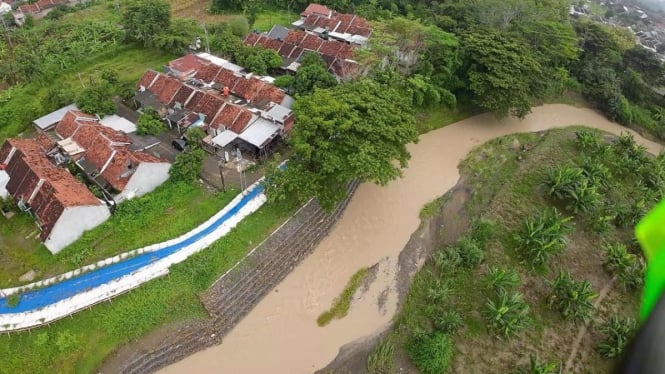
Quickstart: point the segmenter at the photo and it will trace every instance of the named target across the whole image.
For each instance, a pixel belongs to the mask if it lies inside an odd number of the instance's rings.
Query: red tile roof
[[[207,83],[213,82],[222,69],[222,68],[214,64],[210,64],[199,69],[194,76],[194,77],[203,81]]]
[[[315,3],[312,3],[308,5],[308,7],[300,14],[304,17],[306,17],[311,14],[328,15],[332,14],[333,10],[330,9],[323,5]]]
[[[188,54],[178,59],[169,62],[169,68],[176,70],[184,74],[189,75],[193,73],[197,70],[205,66],[210,64],[210,62],[197,56],[192,54]]]
[[[75,110],[71,110],[67,112],[56,126],[55,129],[56,134],[63,138],[68,138],[74,134],[81,124],[91,122],[95,122],[99,119],[95,116],[91,115]]]
[[[40,10],[38,4],[34,3],[36,4],[25,4],[20,6],[19,9],[24,13],[33,13],[31,14],[38,13]]]
[[[11,178],[7,186],[8,192],[17,200],[23,199],[32,209],[42,228],[41,239],[46,240],[58,219],[66,207],[94,205],[101,205],[99,201],[88,189],[66,170],[57,167],[50,162],[45,155],[44,150],[36,140],[28,139],[7,139],[0,151],[0,159],[6,159],[12,148],[17,149],[5,169]]]
[[[220,129],[223,125],[223,127],[230,128],[235,120],[242,110],[241,108],[230,103],[226,103],[222,109],[218,113],[210,124],[211,128]]]
[[[236,118],[233,123],[229,128],[229,129],[237,134],[240,134],[245,128],[253,117],[253,114],[247,110],[243,110]]]
[[[181,85],[180,89],[178,90],[169,103],[169,105],[173,105],[177,102],[184,106],[187,100],[191,95],[194,91],[194,89],[186,85]]]
[[[306,35],[302,42],[301,41],[300,47],[314,51],[317,51],[324,41],[323,39],[317,36],[312,34],[307,34],[309,35]]]
[[[152,92],[156,94],[159,100],[163,104],[168,104],[172,99],[175,94],[180,88],[183,85],[180,81],[164,74],[159,74],[157,78],[149,88]]]
[[[261,34],[255,33],[254,32],[249,34],[245,37],[244,42],[245,44],[254,46],[261,37]]]
[[[136,89],[138,90],[142,86],[146,88],[148,88],[154,80],[154,79],[159,73],[153,70],[147,70],[141,78],[137,84]]]
[[[259,103],[263,101],[271,101],[277,103],[281,103],[286,95],[283,91],[276,87],[268,84],[266,84],[261,91],[257,93],[257,94],[253,99],[254,103]]]
[[[336,57],[338,53],[341,49],[343,43],[338,41],[330,40],[325,40],[321,46],[318,51],[322,54],[325,55],[332,56]]]
[[[240,79],[237,83],[234,88],[234,94],[238,96],[247,100],[253,100],[254,96],[259,92],[265,83],[257,78],[253,77],[249,79]]]
[[[43,148],[48,151],[49,150],[55,145],[55,142],[44,133],[39,133],[37,136],[36,140],[42,148]]]
[[[220,97],[209,93],[205,93],[203,97],[198,101],[197,105],[191,108],[191,110],[206,115],[205,122],[209,122],[212,121],[217,113],[224,104],[224,100]]]
[[[300,44],[307,34],[303,31],[297,30],[291,30],[287,35],[284,40],[285,43],[288,43],[298,45]]]
[[[288,57],[296,46],[293,44],[287,43],[283,43],[282,47],[278,50],[278,54],[283,57]]]
[[[243,78],[236,76],[231,70],[223,69],[220,73],[217,78],[217,82],[222,86],[227,86],[234,93],[234,88],[238,81]]]
[[[204,97],[204,93],[201,91],[196,90],[194,93],[190,98],[186,104],[184,105],[186,109],[191,110],[198,105],[200,100]]]

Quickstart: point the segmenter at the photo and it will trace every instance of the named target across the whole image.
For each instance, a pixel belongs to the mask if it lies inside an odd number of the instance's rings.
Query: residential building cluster
[[[228,61],[205,53],[190,54],[170,62],[164,69],[164,73],[148,70],[137,84],[137,93],[134,99],[138,107],[155,109],[171,128],[177,129],[183,135],[189,128],[200,126],[207,134],[203,141],[206,148],[214,153],[239,149],[245,153],[254,157],[265,157],[279,140],[289,132],[293,125],[294,119],[291,109],[294,99],[274,85],[272,77],[264,77],[245,72],[243,68]]]
[[[253,46],[261,46],[275,51],[282,57],[284,62],[282,67],[285,72],[295,72],[300,66],[299,62],[304,53],[318,53],[325,63],[329,72],[341,80],[352,78],[362,73],[362,68],[358,62],[353,59],[357,47],[365,45],[372,34],[372,30],[366,19],[355,15],[339,13],[319,4],[310,4],[301,14],[301,18],[292,24],[296,29],[290,29],[276,24],[268,33],[250,33],[244,40],[245,44]]]
[[[132,141],[126,133],[103,124],[98,117],[86,114],[71,106],[34,121],[39,133],[35,139],[7,139],[0,150],[0,197],[12,197],[21,209],[30,213],[34,216],[41,231],[40,237],[51,252],[56,253],[80,237],[83,232],[104,222],[110,215],[110,210],[118,202],[150,192],[168,179],[171,164],[143,150],[133,147]],[[69,167],[75,167],[92,186],[96,186],[102,196],[95,196],[86,185],[70,172]]]

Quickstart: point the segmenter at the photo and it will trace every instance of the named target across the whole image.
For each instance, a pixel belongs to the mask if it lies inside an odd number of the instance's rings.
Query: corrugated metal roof
[[[65,115],[65,114],[71,110],[79,110],[75,104],[71,104],[66,106],[33,121],[34,124],[42,130],[45,130],[59,122]]]
[[[124,118],[114,114],[115,115],[110,115],[106,116],[99,121],[103,126],[109,127],[115,130],[124,132],[126,134],[135,132],[137,128],[135,124],[128,120]]]
[[[244,70],[244,68],[238,65],[232,63],[224,59],[204,52],[196,55],[216,65],[235,72],[240,72]]]
[[[259,118],[254,122],[244,131],[237,137],[259,148],[262,148],[272,139],[279,134],[280,127],[265,119]]]
[[[224,147],[230,143],[238,137],[238,136],[239,135],[234,132],[229,130],[225,130],[213,138],[212,141],[215,145],[217,145],[221,147]]]

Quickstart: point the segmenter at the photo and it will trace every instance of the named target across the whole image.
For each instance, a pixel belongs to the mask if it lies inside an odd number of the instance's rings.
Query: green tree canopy
[[[301,66],[299,67],[291,84],[292,90],[294,94],[305,95],[309,94],[317,88],[330,88],[337,85],[337,81],[333,75],[328,72],[322,59],[316,53],[307,53],[301,61]]]
[[[191,45],[195,42],[197,36],[201,36],[203,32],[197,22],[191,19],[173,19],[168,28],[154,36],[154,46],[160,49],[170,52],[170,53],[181,54]]]
[[[311,95],[302,97],[293,105],[298,124],[292,131],[290,141],[295,152],[284,171],[274,168],[268,175],[267,193],[271,201],[289,200],[304,201],[315,196],[324,208],[331,209],[344,197],[347,184],[353,180],[369,181],[383,185],[401,176],[401,168],[405,167],[410,156],[405,145],[418,140],[412,110],[397,91],[369,80],[362,80],[328,89],[318,89]]]
[[[161,33],[168,30],[171,22],[170,15],[170,4],[165,0],[130,0],[125,8],[122,19],[123,25],[128,36],[132,39],[143,43],[144,46],[150,47],[155,45],[155,38]]]
[[[95,84],[87,87],[80,92],[76,99],[77,106],[84,112],[90,114],[96,114],[101,116],[115,113],[115,105],[112,99],[113,97],[113,88],[108,83],[104,82],[105,83]]]
[[[170,177],[172,181],[181,182],[192,182],[197,180],[202,169],[203,161],[205,158],[205,151],[197,146],[190,149],[177,155],[175,161],[169,171]]]
[[[166,130],[164,124],[155,110],[151,108],[146,108],[139,118],[137,122],[137,133],[140,135],[155,135]]]
[[[536,85],[542,78],[542,71],[541,66],[524,43],[508,38],[498,31],[492,30],[473,32],[465,37],[463,46],[467,61],[469,65],[468,72],[469,88],[473,92],[475,103],[480,107],[491,112],[500,117],[511,114],[521,118],[529,113],[534,95],[539,91]]]

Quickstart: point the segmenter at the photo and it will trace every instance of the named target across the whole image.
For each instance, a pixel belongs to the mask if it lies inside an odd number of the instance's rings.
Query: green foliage
[[[522,42],[508,38],[503,33],[492,30],[483,30],[465,36],[462,44],[465,56],[471,66],[468,72],[469,88],[473,92],[475,103],[483,109],[491,112],[500,117],[514,115],[522,118],[529,113],[534,97],[538,96],[537,89],[534,85],[542,75],[542,69],[539,63],[528,50],[527,46]]]
[[[56,335],[55,341],[55,345],[59,352],[64,353],[72,350],[80,343],[76,335],[68,330],[60,330]]]
[[[389,88],[367,80],[362,80],[326,89],[316,90],[312,95],[302,97],[293,105],[298,124],[292,131],[290,141],[294,151],[288,166],[283,172],[275,167],[268,170],[267,177],[273,183],[266,190],[270,201],[283,201],[294,198],[300,202],[315,196],[323,207],[329,210],[345,197],[347,183],[355,179],[384,185],[401,175],[401,168],[405,167],[410,156],[405,145],[418,140],[411,109],[401,100],[399,93]]]
[[[458,253],[461,260],[461,265],[468,268],[474,268],[481,264],[484,260],[484,256],[483,249],[480,244],[475,240],[466,236],[463,236],[455,243],[454,250]]]
[[[307,95],[312,93],[315,89],[319,88],[324,89],[331,88],[337,85],[337,81],[332,74],[328,72],[322,59],[316,53],[307,53],[303,58],[301,64],[292,80],[291,90],[294,94],[301,95]]]
[[[188,129],[186,133],[186,137],[188,141],[188,145],[191,146],[196,147],[200,147],[203,140],[207,134],[205,132],[201,127],[200,128],[199,126]]]
[[[520,284],[520,278],[516,271],[512,270],[507,270],[494,267],[490,267],[487,277],[487,282],[489,286],[494,292],[498,293],[502,292],[506,292],[515,288]]]
[[[490,329],[500,338],[509,338],[517,334],[529,324],[529,306],[524,302],[522,294],[518,292],[507,292],[499,289],[494,299],[488,298],[483,313]]]
[[[437,198],[437,199],[431,201],[425,204],[422,208],[419,214],[420,219],[422,220],[433,217],[434,216],[438,213],[441,208],[442,203],[441,199]]]
[[[576,143],[580,148],[583,153],[587,154],[591,153],[592,154],[598,151],[603,146],[602,139],[600,135],[597,131],[593,130],[584,129],[575,132],[576,139]]]
[[[556,200],[565,202],[568,210],[576,214],[580,212],[589,212],[595,209],[601,201],[601,197],[596,185],[592,183],[592,179],[588,178],[584,169],[566,166],[561,166],[556,168],[548,170],[548,175],[545,183],[548,188],[549,195]]]
[[[90,114],[96,114],[103,117],[105,115],[115,113],[115,105],[112,99],[113,95],[113,91],[108,83],[101,83],[99,84],[95,84],[87,87],[80,92],[76,99],[76,104],[81,111]]]
[[[637,330],[637,324],[634,318],[621,318],[616,316],[612,316],[598,327],[598,331],[604,335],[605,339],[599,344],[597,348],[600,354],[606,358],[614,358],[622,356],[625,349]]]
[[[455,269],[461,264],[462,260],[460,254],[455,250],[450,249],[448,250],[440,250],[434,253],[432,256],[435,266],[438,270],[442,274]]]
[[[433,317],[433,324],[436,329],[441,332],[445,334],[453,334],[461,327],[463,322],[462,318],[459,313],[453,310],[446,310],[441,313]]]
[[[367,359],[366,368],[368,374],[392,374],[394,370],[394,345],[389,340],[385,340],[378,343]]]
[[[232,34],[238,37],[244,37],[249,31],[250,27],[248,21],[245,17],[234,17],[229,23],[229,27]]]
[[[544,265],[548,262],[549,258],[563,250],[566,245],[566,235],[573,230],[573,225],[570,217],[563,218],[555,208],[550,208],[524,220],[522,225],[515,237],[518,254],[530,265],[535,267]]]
[[[425,334],[421,333],[412,337],[406,347],[408,353],[411,360],[421,373],[426,374],[438,374],[447,372],[452,360],[453,352],[453,343],[447,335],[440,333]]]
[[[278,77],[277,77],[274,82],[276,86],[287,90],[291,87],[293,83],[294,77],[290,75],[283,75]]]
[[[255,47],[249,46],[244,46],[235,53],[235,58],[238,63],[250,71],[262,75],[266,75],[269,70],[280,67],[282,63],[282,59],[277,52],[271,49],[267,49],[259,46]]]
[[[627,290],[634,290],[639,288],[644,284],[645,268],[643,261],[637,256],[627,251],[625,245],[619,243],[615,244],[608,244],[604,246],[605,254],[605,258],[604,265],[607,271],[616,276],[619,283]]]
[[[169,171],[170,177],[172,181],[176,182],[180,181],[185,182],[192,182],[198,179],[201,172],[204,160],[206,156],[205,151],[199,148],[193,148],[177,155],[175,161]]]
[[[9,295],[6,299],[6,306],[12,308],[18,306],[18,305],[20,302],[20,296],[22,296],[18,293],[16,293]]]
[[[189,47],[189,46],[194,44],[196,37],[202,34],[201,26],[194,20],[190,19],[184,19],[176,18],[171,21],[167,29],[161,30],[156,34],[154,35],[152,43],[153,43],[155,47],[174,54],[183,54]]]
[[[137,134],[142,135],[156,135],[166,130],[166,128],[159,115],[155,110],[151,108],[146,108],[143,112],[139,117],[137,124]]]
[[[165,0],[130,0],[125,7],[122,18],[123,26],[128,36],[132,39],[140,42],[146,47],[151,47],[155,46],[156,37],[161,33],[169,29],[171,22],[170,3]]]
[[[565,271],[560,271],[553,282],[548,282],[551,287],[551,293],[548,299],[548,304],[550,308],[560,312],[564,319],[578,321],[588,321],[594,308],[592,300],[598,296],[592,289],[589,281],[575,281],[569,272]]]
[[[529,364],[525,366],[519,367],[515,372],[515,374],[562,374],[562,368],[558,365],[554,363],[548,362],[540,362],[537,355],[530,355]]]
[[[346,316],[350,308],[353,296],[361,285],[369,273],[369,268],[362,268],[353,274],[340,296],[335,299],[330,309],[322,313],[317,319],[317,324],[320,326],[324,326],[331,322],[334,319],[340,319]]]

